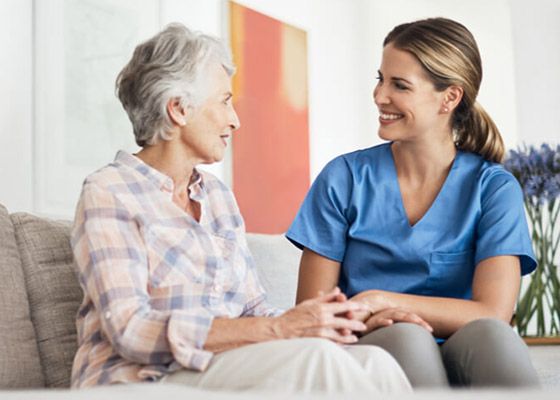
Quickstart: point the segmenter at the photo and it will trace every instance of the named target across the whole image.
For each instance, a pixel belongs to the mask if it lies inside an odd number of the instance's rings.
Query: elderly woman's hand
[[[355,343],[358,338],[351,332],[361,332],[366,330],[366,325],[361,321],[354,318],[355,313],[368,312],[368,307],[361,303],[347,300],[337,287],[330,292],[303,302],[276,318],[273,327],[277,338],[317,337],[329,339],[339,343],[346,344]]]

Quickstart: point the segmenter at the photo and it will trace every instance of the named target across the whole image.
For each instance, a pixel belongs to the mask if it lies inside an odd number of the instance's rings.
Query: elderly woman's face
[[[232,103],[232,96],[231,79],[221,65],[217,63],[212,63],[207,70],[206,88],[208,96],[201,106],[191,111],[186,124],[181,130],[181,140],[196,163],[211,163],[221,161],[224,156],[227,142],[233,131],[239,128],[240,123]]]

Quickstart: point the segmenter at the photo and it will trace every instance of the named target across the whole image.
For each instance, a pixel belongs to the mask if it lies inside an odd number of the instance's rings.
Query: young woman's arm
[[[311,299],[319,295],[330,291],[337,286],[339,278],[341,265],[340,263],[322,256],[304,247],[300,264],[296,303],[300,303],[306,300]],[[433,330],[424,320],[414,313],[400,307],[395,303],[391,301],[388,297],[372,293],[372,295],[356,296],[354,299],[366,304],[368,307],[369,311],[359,312],[354,312],[353,318],[364,321],[368,327],[373,323],[376,324],[370,330],[384,326],[390,325],[394,322],[407,322],[416,323],[431,331]],[[376,319],[369,318],[376,315],[380,313]]]
[[[311,299],[319,295],[319,293],[327,293],[338,285],[341,263],[322,256],[304,247],[300,261],[296,305],[308,299]]]
[[[352,299],[369,303],[387,300],[418,315],[433,327],[435,336],[444,338],[449,336],[466,324],[474,320],[482,318],[497,318],[509,323],[513,312],[520,285],[520,264],[518,256],[496,256],[481,261],[476,268],[473,281],[473,296],[472,300],[412,295],[376,290],[367,291],[359,294]],[[384,319],[388,317],[381,313],[373,316],[367,324],[370,331],[382,325],[382,321],[376,322],[375,318]]]
[[[520,284],[520,267],[519,258],[515,256],[496,256],[481,261],[476,268],[473,281],[473,298],[470,300],[412,295],[376,290],[366,291],[355,296],[351,299],[366,303],[373,314],[366,322],[370,331],[395,322],[414,322],[426,327],[431,326],[435,335],[439,337],[448,337],[460,328],[473,320],[488,317],[500,319],[509,322],[513,312]],[[300,264],[297,298],[298,303],[316,296],[320,292],[328,292],[337,285],[340,272],[340,263],[317,254],[308,249],[304,249]],[[365,319],[365,315],[360,316]]]

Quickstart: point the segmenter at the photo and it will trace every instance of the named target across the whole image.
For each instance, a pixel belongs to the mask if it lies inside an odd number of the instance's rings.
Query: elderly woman
[[[352,317],[365,306],[349,301],[337,288],[285,312],[268,307],[246,243],[243,221],[231,191],[211,174],[197,170],[196,165],[217,162],[223,158],[228,139],[240,124],[233,106],[230,78],[234,70],[228,52],[217,39],[193,33],[181,25],[174,24],[139,46],[117,78],[117,93],[132,123],[136,141],[142,148],[136,155],[118,151],[115,161],[86,178],[76,214],[72,243],[84,296],[77,318],[79,346],[73,366],[72,381],[74,388],[121,382],[160,381],[179,383],[205,388],[246,389],[270,388],[291,391],[331,390],[389,391],[410,389],[405,375],[388,353],[375,346],[357,346],[347,351],[337,344],[349,344],[358,341],[352,332],[365,330],[365,324]]]

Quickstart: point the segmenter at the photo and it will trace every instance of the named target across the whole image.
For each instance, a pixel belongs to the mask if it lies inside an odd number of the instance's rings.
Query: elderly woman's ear
[[[178,126],[182,126],[186,125],[187,117],[187,111],[181,104],[180,100],[177,98],[171,98],[167,103],[167,107],[166,107],[168,115],[171,121]]]

